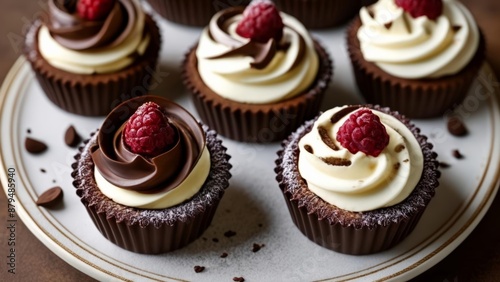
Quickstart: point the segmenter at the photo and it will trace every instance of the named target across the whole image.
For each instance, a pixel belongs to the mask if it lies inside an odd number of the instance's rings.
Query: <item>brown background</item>
[[[415,281],[500,281],[500,196],[497,196],[487,214],[470,236],[454,251],[441,262],[415,279]],[[7,240],[9,233],[7,226],[7,220],[6,195],[0,191],[0,280],[21,281],[93,281],[92,279],[63,261],[42,244],[26,227],[20,220],[16,225],[16,275],[8,275],[6,266],[8,251]],[[35,17],[41,6],[45,4],[47,0],[2,0],[0,7],[0,79],[2,81],[15,60],[20,56],[21,36],[29,22]],[[494,0],[462,0],[470,9],[486,36],[488,43],[488,61],[493,67],[498,77],[500,77],[500,37],[498,33],[500,29],[500,1]]]

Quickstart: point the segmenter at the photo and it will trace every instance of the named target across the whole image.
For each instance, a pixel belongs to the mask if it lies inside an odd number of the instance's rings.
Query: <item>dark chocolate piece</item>
[[[466,129],[465,125],[461,119],[455,116],[449,118],[447,124],[448,131],[453,135],[456,136],[463,136],[467,134],[468,132],[467,127]]]
[[[51,207],[57,204],[62,199],[63,195],[63,191],[60,187],[56,186],[47,190],[40,195],[36,202],[37,205],[47,207]]]
[[[351,161],[347,159],[340,158],[334,157],[328,157],[326,158],[321,158],[322,161],[329,165],[336,166],[349,166],[351,165]]]
[[[46,144],[41,141],[28,137],[25,140],[25,147],[27,151],[33,154],[39,154],[43,152],[48,148]]]
[[[312,154],[314,153],[313,148],[309,145],[304,145],[304,149],[311,154]]]
[[[78,145],[80,143],[81,139],[80,135],[77,132],[73,125],[72,125],[66,130],[64,138],[66,145],[68,145],[70,147],[74,147]]]
[[[337,151],[338,149],[338,148],[328,134],[326,129],[322,127],[318,127],[318,132],[323,142],[324,143],[333,150]]]
[[[205,268],[206,267],[197,265],[195,266],[194,267],[194,271],[197,273],[203,272],[205,269]]]
[[[225,232],[224,235],[224,236],[229,238],[235,236],[236,234],[237,233],[231,230],[229,230]]]
[[[454,149],[452,152],[452,154],[455,158],[459,159],[463,159],[464,157],[458,149]]]

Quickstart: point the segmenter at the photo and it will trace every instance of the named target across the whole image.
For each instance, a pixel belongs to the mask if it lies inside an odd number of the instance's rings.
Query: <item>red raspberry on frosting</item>
[[[350,152],[354,154],[360,151],[370,156],[377,157],[380,153],[389,143],[389,136],[384,125],[380,121],[379,117],[370,110],[366,108],[363,108],[353,113],[352,113],[340,128],[337,133],[337,141]]]
[[[79,0],[77,6],[77,10],[80,17],[84,19],[92,21],[101,20],[105,18],[110,12],[115,4],[115,0]]]
[[[400,7],[407,12],[414,18],[422,16],[427,16],[429,19],[434,20],[442,14],[443,4],[442,0],[395,0],[396,5]]]
[[[134,114],[130,117],[125,126],[123,133],[123,138],[124,142],[128,147],[131,152],[148,157],[154,157],[162,153],[171,148],[176,140],[176,133],[173,127],[170,123],[162,108],[157,104],[153,102],[146,102],[138,108]]]
[[[284,25],[280,15],[274,4],[270,1],[264,0],[258,0],[250,3],[243,12],[243,19],[237,24],[236,33],[245,38],[249,38],[258,42],[264,43],[273,38],[278,41],[282,38]]]

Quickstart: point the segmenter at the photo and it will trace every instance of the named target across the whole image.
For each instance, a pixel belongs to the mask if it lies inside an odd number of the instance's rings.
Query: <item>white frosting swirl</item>
[[[113,201],[126,206],[147,209],[162,209],[171,207],[181,203],[191,198],[200,190],[209,174],[211,165],[210,154],[207,148],[205,147],[200,158],[187,178],[175,188],[169,191],[149,194],[145,193],[141,193],[131,190],[121,188],[114,185],[109,182],[102,176],[97,168],[94,168],[94,175],[96,183],[101,192]]]
[[[227,99],[243,103],[262,104],[285,100],[301,93],[308,88],[315,78],[319,67],[319,60],[315,50],[313,41],[306,29],[299,21],[288,15],[280,13],[285,25],[283,39],[291,43],[287,51],[278,51],[267,67],[260,70],[249,67],[254,58],[247,56],[233,56],[229,58],[207,59],[224,53],[232,49],[231,48],[215,41],[209,36],[208,27],[204,30],[200,38],[196,53],[198,61],[198,71],[203,81],[208,87],[221,96]],[[229,34],[243,43],[247,43],[249,39],[240,37],[235,31],[239,19],[232,19]],[[303,38],[306,44],[304,57],[296,67],[294,63],[299,53],[299,35]]]
[[[149,34],[143,35],[143,31],[145,23],[145,15],[139,3],[135,0],[130,0],[134,5],[137,12],[137,20],[133,30],[125,40],[119,44],[110,48],[106,47],[97,50],[85,51],[80,51],[72,50],[61,45],[52,37],[47,27],[42,25],[38,34],[38,49],[45,60],[51,65],[59,69],[73,73],[80,74],[107,73],[117,71],[131,65],[134,61],[134,54],[143,55],[150,41]]]
[[[397,204],[402,201],[411,193],[421,177],[423,166],[423,154],[418,142],[410,130],[401,122],[393,116],[375,110],[371,111],[378,116],[385,127],[390,138],[389,145],[376,157],[369,156],[361,152],[352,154],[336,140],[336,134],[338,130],[347,119],[350,114],[346,115],[333,125],[330,120],[333,115],[346,107],[337,107],[324,112],[315,122],[311,131],[304,136],[299,142],[300,153],[298,163],[298,168],[301,175],[307,182],[308,188],[318,196],[327,202],[338,207],[349,211],[358,212],[368,211]],[[324,143],[318,131],[318,127],[323,127],[339,150],[334,150]],[[348,160],[352,163],[347,166],[341,166],[329,164],[322,159],[332,157]],[[309,151],[305,146],[310,146]]]
[[[467,9],[460,3],[454,0],[443,0],[443,13],[435,20],[431,20],[424,16],[414,18],[396,5],[394,0],[381,0],[369,7],[365,7],[360,10],[360,16],[362,23],[357,34],[364,59],[374,63],[386,72],[397,77],[411,79],[432,78],[455,74],[461,70],[470,62],[478,47],[480,34],[473,17]]]

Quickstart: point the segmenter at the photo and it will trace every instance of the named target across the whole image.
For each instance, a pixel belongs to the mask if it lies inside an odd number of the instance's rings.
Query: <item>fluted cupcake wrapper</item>
[[[374,64],[365,60],[361,51],[359,41],[357,37],[357,32],[362,23],[358,16],[347,29],[347,46],[357,86],[360,92],[365,99],[367,103],[371,103],[389,107],[393,110],[396,110],[410,118],[428,118],[437,117],[451,111],[464,100],[468,93],[470,88],[484,61],[485,55],[485,45],[484,36],[481,35],[480,43],[475,55],[470,62],[463,70],[456,74],[434,79],[416,79],[412,80],[395,77],[385,72]]]
[[[160,15],[167,20],[180,24],[194,26],[206,26],[215,13],[226,8],[237,6],[246,6],[251,0],[147,0],[151,7]]]
[[[439,176],[437,154],[432,151],[432,144],[427,142],[427,137],[420,134],[420,130],[412,124],[403,116],[386,108],[370,105],[362,105],[391,115],[398,119],[411,130],[421,147],[424,158],[423,171],[420,179],[413,191],[405,200],[393,206],[364,212],[353,212],[341,209],[328,203],[309,190],[307,183],[301,176],[298,170],[299,151],[298,142],[313,126],[315,119],[308,121],[282,142],[282,149],[278,153],[275,170],[276,178],[290,213],[292,221],[307,238],[321,246],[338,252],[355,255],[371,254],[385,250],[397,244],[407,237],[414,229],[435,193]]]
[[[282,140],[306,120],[316,116],[332,75],[332,63],[327,52],[319,43],[315,41],[315,46],[320,59],[320,68],[313,84],[306,92],[289,99],[271,104],[248,104],[231,101],[223,98],[213,91],[204,84],[197,70],[196,47],[192,48],[187,54],[184,63],[183,77],[185,86],[191,91],[194,105],[203,122],[224,136],[234,140],[246,142],[265,143]]]
[[[137,59],[132,65],[116,72],[105,74],[82,75],[67,72],[51,66],[41,55],[38,50],[36,36],[41,23],[34,24],[29,34],[31,42],[25,48],[25,54],[33,69],[37,79],[46,96],[56,105],[62,109],[71,113],[87,116],[103,116],[108,114],[114,106],[128,99],[146,94],[153,83],[161,42],[161,38],[158,27],[152,18],[148,14],[145,27],[150,33],[150,43],[142,58]]]

